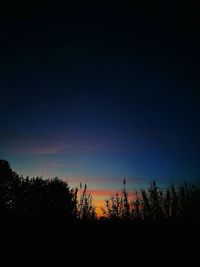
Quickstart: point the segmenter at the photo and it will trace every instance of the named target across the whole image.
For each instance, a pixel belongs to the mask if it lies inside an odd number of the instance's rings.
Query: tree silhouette
[[[6,212],[6,213],[10,211],[13,207],[14,198],[12,190],[14,185],[18,182],[19,178],[19,176],[13,171],[12,170],[8,161],[4,160],[0,160],[0,211],[1,213]]]
[[[14,214],[20,215],[39,216],[63,216],[70,220],[74,219],[76,215],[75,210],[76,203],[74,197],[74,190],[69,188],[67,183],[57,178],[53,179],[31,178],[28,177],[26,178],[21,177],[11,170],[9,162],[2,160],[0,162],[0,212],[8,212]]]

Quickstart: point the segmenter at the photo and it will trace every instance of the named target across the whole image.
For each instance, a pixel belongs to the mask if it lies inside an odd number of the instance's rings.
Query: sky
[[[0,29],[0,111],[1,118],[0,131],[0,158],[9,160],[13,169],[20,174],[32,176],[59,177],[66,180],[73,186],[81,183],[87,183],[89,189],[93,194],[97,203],[122,186],[123,177],[127,179],[128,188],[144,188],[155,178],[161,187],[173,182],[178,183],[185,179],[191,181],[200,179],[200,107],[199,103],[200,97],[200,36],[199,32],[200,20],[199,9],[192,2],[179,4],[175,1],[171,4],[167,1],[141,1],[131,6],[114,5],[98,6],[66,6],[53,5],[39,6],[30,2],[21,4],[6,0],[6,4],[1,4]]]

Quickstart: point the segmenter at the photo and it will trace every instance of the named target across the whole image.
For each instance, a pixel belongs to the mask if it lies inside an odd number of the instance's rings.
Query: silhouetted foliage
[[[81,192],[82,187],[82,183],[80,186],[80,195],[78,200],[77,201],[77,218],[80,220],[92,220],[96,219],[96,215],[95,208],[92,201],[92,196],[89,194],[87,194],[87,185],[85,184],[84,188]],[[78,190],[76,192],[78,195]]]
[[[130,204],[128,193],[125,186],[126,185],[126,181],[124,178],[123,183],[124,187],[121,192],[119,192],[112,196],[110,200],[106,200],[106,207],[103,211],[105,216],[113,220],[117,220],[122,219],[123,221],[130,220],[131,218],[131,202]]]
[[[38,215],[42,216],[49,215],[61,215],[71,219],[75,218],[75,208],[76,204],[74,198],[74,191],[70,189],[67,183],[57,178],[53,179],[31,178],[26,178],[20,177],[12,171],[8,162],[6,161],[0,161],[0,201],[1,205],[0,207],[1,211],[5,211],[9,212],[13,214],[22,215],[27,215],[34,216]]]
[[[15,172],[13,172],[8,161],[4,160],[0,160],[0,208],[1,212],[8,212],[13,208],[14,196],[12,190],[18,182],[20,178],[19,177]]]
[[[200,219],[200,183],[187,183],[185,182],[181,185],[176,187],[173,184],[165,189],[159,189],[157,186],[155,181],[152,182],[147,190],[142,189],[138,192],[135,192],[133,201],[129,201],[128,194],[126,190],[124,181],[123,180],[124,188],[118,193],[114,195],[108,200],[106,202],[104,212],[105,216],[112,220],[120,220],[122,221],[127,220],[131,221],[146,220],[152,220],[157,221],[169,219],[177,220],[186,219]]]
[[[87,193],[87,188],[86,184],[82,192],[80,189],[80,195],[78,188],[70,189],[67,183],[58,178],[50,179],[44,179],[39,177],[33,178],[18,176],[10,167],[9,161],[1,160],[0,163],[0,212],[5,212],[18,215],[39,216],[59,216],[66,217],[69,221],[82,220],[94,220],[96,217],[95,208],[92,202],[92,196]]]
[[[50,216],[58,218],[63,217],[68,221],[83,221],[92,222],[97,221],[97,217],[93,203],[92,196],[87,193],[87,186],[80,184],[80,188],[70,188],[68,184],[58,178],[50,179],[45,179],[38,177],[32,178],[20,176],[11,169],[9,162],[0,159],[0,214],[22,215],[34,217]],[[123,187],[121,191],[112,196],[106,201],[104,211],[104,217],[100,218],[99,222],[103,223],[111,221],[120,222],[152,221],[173,220],[195,220],[200,219],[200,182],[192,183],[185,182],[177,187],[173,184],[164,189],[158,187],[155,181],[151,183],[149,188],[140,190],[134,193],[134,198],[130,200],[126,187],[126,178],[123,181]]]

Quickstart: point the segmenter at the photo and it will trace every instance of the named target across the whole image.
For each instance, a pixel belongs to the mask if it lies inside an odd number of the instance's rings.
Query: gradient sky
[[[58,176],[69,181],[73,185],[86,181],[97,199],[121,187],[123,177],[127,177],[128,187],[144,187],[154,178],[161,185],[188,180],[200,179],[200,103],[200,36],[199,31],[200,21],[199,10],[192,3],[176,5],[176,1],[171,5],[166,1],[144,1],[132,7],[118,6],[96,7],[50,6],[40,7],[15,4],[10,3],[1,7],[0,26],[0,112],[1,116],[0,135],[0,157],[9,160],[14,170],[21,174],[33,176],[40,175],[47,177]]]

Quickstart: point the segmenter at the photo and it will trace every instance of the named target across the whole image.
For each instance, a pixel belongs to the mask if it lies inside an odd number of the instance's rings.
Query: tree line
[[[69,222],[86,221],[95,222],[118,221],[116,222],[124,221],[128,222],[141,221],[179,220],[196,220],[200,219],[200,182],[192,183],[185,182],[178,186],[171,185],[164,189],[159,188],[154,180],[148,189],[144,189],[134,192],[134,196],[131,200],[126,189],[126,180],[123,181],[123,189],[105,201],[105,206],[103,209],[103,216],[98,219],[91,195],[87,193],[87,186],[81,184],[79,188],[70,188],[67,182],[65,182],[58,178],[50,179],[45,179],[38,177],[32,178],[20,176],[12,170],[8,161],[4,160],[0,160],[0,213],[4,215],[28,216],[32,217],[41,216],[52,216],[61,217]]]

